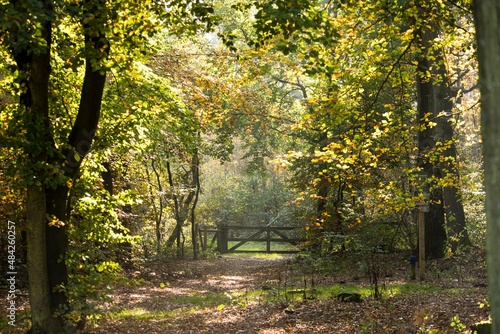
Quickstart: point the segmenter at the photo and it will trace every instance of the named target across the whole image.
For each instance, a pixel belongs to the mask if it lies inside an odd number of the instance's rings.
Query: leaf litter
[[[298,261],[293,255],[271,258],[248,256],[220,256],[214,259],[193,261],[187,260],[157,261],[146,263],[126,273],[136,284],[116,287],[108,303],[100,305],[102,317],[87,324],[84,334],[126,333],[134,334],[221,333],[227,334],[328,333],[392,333],[396,334],[437,333],[471,333],[471,325],[489,320],[490,312],[487,302],[487,283],[484,251],[475,251],[459,258],[428,261],[425,282],[409,280],[408,254],[376,254],[376,261],[381,264],[379,284],[382,290],[382,297],[379,301],[365,294],[361,303],[347,302],[327,293],[317,298],[309,293],[305,300],[300,292],[304,284],[319,290],[333,286],[349,291],[356,287],[370,287],[370,280],[362,263],[364,258],[345,254],[335,255],[330,259],[332,270],[326,271],[315,267],[308,258]],[[4,333],[22,333],[26,331],[28,303],[27,292],[18,295],[19,325]],[[397,287],[409,286],[408,291],[400,294]],[[7,305],[4,298],[0,305],[4,311]]]
[[[488,321],[490,312],[487,303],[486,271],[484,263],[484,252],[477,251],[458,260],[452,259],[428,261],[428,269],[425,282],[411,281],[408,277],[407,254],[377,254],[377,260],[384,264],[391,263],[392,267],[381,275],[383,298],[378,300],[366,295],[361,303],[353,303],[340,300],[334,295],[313,299],[297,297],[289,298],[286,292],[298,288],[314,278],[315,289],[333,285],[350,286],[370,286],[369,279],[361,266],[347,256],[341,255],[332,261],[342,262],[338,270],[327,272],[316,270],[314,274],[306,273],[303,263],[298,265],[294,257],[267,258],[247,256],[221,256],[211,260],[185,261],[159,261],[150,263],[139,269],[140,277],[146,279],[147,285],[136,287],[123,287],[116,290],[111,304],[105,307],[104,312],[112,312],[142,309],[146,314],[116,318],[104,317],[85,332],[89,334],[118,333],[236,333],[247,334],[310,333],[472,333],[470,326],[476,323]],[[394,292],[397,286],[411,284],[416,291],[401,293]],[[418,291],[418,284],[426,288]]]

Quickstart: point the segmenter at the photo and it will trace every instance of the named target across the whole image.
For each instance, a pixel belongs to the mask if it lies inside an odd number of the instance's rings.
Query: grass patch
[[[365,298],[371,294],[371,289],[367,286],[345,285],[341,285],[323,286],[312,289],[308,288],[304,290],[303,286],[285,286],[273,281],[274,282],[269,282],[265,288],[236,293],[232,295],[240,304],[244,305],[250,302],[276,302],[285,301],[290,302],[303,300],[304,296],[304,291],[307,299],[311,298],[320,299],[335,298],[340,293],[355,293],[359,294]]]
[[[303,300],[304,296],[304,286],[297,285],[295,286],[286,286],[282,285],[277,281],[272,281],[267,285],[265,289],[259,289],[233,294],[233,297],[241,303],[247,304],[248,302],[257,301],[267,302],[286,301],[290,302]],[[405,283],[401,284],[393,284],[386,286],[382,294],[382,298],[389,297],[398,297],[419,294],[423,295],[440,294],[461,294],[466,295],[474,293],[474,288],[444,288],[436,286],[432,284],[412,283]],[[323,299],[334,298],[343,293],[358,294],[365,299],[372,296],[373,292],[371,285],[336,284],[328,286],[320,286],[313,289],[309,288],[305,289],[305,298]]]
[[[347,285],[341,284],[343,285],[336,285],[320,287],[316,289],[316,298],[328,298],[335,297],[341,293],[355,293],[359,294],[363,297],[370,296],[371,292],[371,288],[369,286],[365,286]]]
[[[259,242],[257,241],[250,241],[237,248],[238,251],[259,252],[265,252],[267,249],[267,243],[264,241]],[[298,247],[286,242],[271,242],[271,252],[276,251],[295,251],[299,250]],[[238,241],[231,241],[227,243],[229,249],[239,243]]]
[[[385,293],[394,296],[400,296],[416,294],[455,294],[470,294],[474,293],[475,289],[473,288],[450,288],[440,287],[433,284],[427,283],[404,283],[400,284],[391,284],[386,287]]]
[[[173,318],[178,316],[182,313],[184,313],[187,311],[183,309],[177,309],[173,310],[163,311],[158,310],[154,311],[143,308],[138,307],[138,308],[127,309],[117,310],[113,312],[107,312],[106,317],[113,320],[128,320],[132,319],[141,320],[162,319]]]
[[[221,256],[235,258],[239,257],[246,258],[251,258],[253,257],[261,259],[280,259],[291,255],[276,253],[254,253],[250,252],[246,253],[242,252],[238,252],[236,253],[225,253]]]
[[[194,294],[184,295],[178,296],[174,299],[176,303],[181,304],[185,304],[194,305],[199,308],[211,307],[231,302],[232,298],[233,298],[230,294],[226,293],[196,293]]]
[[[153,298],[148,300],[148,304],[155,309],[144,306],[140,306],[131,308],[116,308],[106,313],[106,318],[114,320],[129,320],[133,319],[140,320],[166,319],[185,316],[192,314],[201,310],[219,307],[222,305],[228,305],[235,302],[232,295],[221,293],[195,293],[190,294],[171,296],[167,298]],[[172,305],[176,305],[176,309],[171,309]]]

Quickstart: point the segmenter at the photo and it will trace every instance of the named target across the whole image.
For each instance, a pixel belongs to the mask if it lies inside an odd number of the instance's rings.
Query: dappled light
[[[488,319],[488,307],[480,307],[486,298],[486,290],[483,286],[485,273],[480,261],[474,264],[475,275],[467,274],[458,281],[449,270],[433,273],[428,277],[432,282],[423,285],[408,280],[405,260],[394,261],[395,256],[383,255],[380,260],[390,260],[394,275],[383,279],[384,286],[383,299],[378,301],[370,297],[369,281],[364,276],[353,282],[355,275],[362,275],[355,262],[349,262],[351,273],[332,268],[327,272],[316,272],[317,292],[315,299],[292,298],[286,293],[302,288],[304,271],[290,259],[270,260],[241,256],[236,256],[198,263],[184,263],[183,267],[189,270],[197,270],[202,279],[186,278],[171,282],[170,287],[141,289],[142,295],[131,289],[116,291],[115,300],[109,310],[114,316],[98,322],[103,329],[96,326],[89,333],[106,333],[105,329],[110,327],[135,333],[128,325],[132,320],[134,328],[160,332],[181,333],[192,331],[203,333],[335,333],[359,333],[366,329],[376,333],[405,333],[436,329],[452,331],[450,324],[453,317],[458,317],[465,327]],[[337,291],[353,291],[354,288],[365,296],[365,301],[361,303],[344,302],[336,298]],[[242,275],[227,275],[234,271]],[[282,294],[277,296],[279,286]],[[367,289],[358,289],[367,285]],[[290,285],[285,286],[286,279]]]

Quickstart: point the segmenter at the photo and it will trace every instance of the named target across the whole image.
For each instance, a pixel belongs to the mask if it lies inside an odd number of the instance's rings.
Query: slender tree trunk
[[[498,245],[500,238],[500,206],[497,201],[500,193],[500,82],[500,23],[500,3],[496,0],[476,0],[474,10],[478,50],[479,73],[481,93],[482,125],[482,138],[483,146],[486,199],[487,233],[487,253],[489,297],[493,326],[492,324],[492,334],[500,334],[500,253],[498,249]]]
[[[157,247],[157,256],[160,256],[161,252],[162,238],[162,231],[163,211],[164,205],[163,196],[164,196],[162,184],[159,172],[156,170],[154,158],[151,161],[151,165],[154,175],[155,173],[156,181],[158,186],[159,200],[159,204],[157,208],[152,196],[153,207],[155,212],[155,217],[156,225],[155,227]],[[150,194],[153,195],[152,189]]]
[[[182,227],[184,220],[181,216],[181,212],[179,196],[175,192],[175,186],[173,178],[173,173],[171,167],[170,161],[168,159],[171,157],[167,156],[167,160],[166,165],[168,176],[169,184],[173,192],[174,208],[174,212],[176,223],[173,233],[167,241],[167,247],[171,247],[175,239],[177,247],[177,254],[180,258],[181,252],[181,241]]]
[[[102,164],[105,170],[101,172],[101,175],[104,189],[108,192],[109,196],[113,196],[114,192],[114,188],[113,173],[111,165],[111,163],[107,162],[105,162]]]
[[[175,188],[174,177],[171,164],[169,160],[169,156],[167,156],[166,168],[167,170],[169,184],[173,192],[174,208],[174,216],[176,221],[176,225],[173,232],[167,240],[166,245],[167,248],[172,247],[173,243],[176,242],[177,250],[177,254],[179,257],[183,257],[184,249],[184,244],[185,238],[182,229],[185,222],[188,218],[190,214],[190,207],[196,196],[196,191],[192,191],[190,190],[188,194],[184,196],[180,196],[176,193]],[[190,177],[194,177],[192,169],[190,172],[187,172],[181,184],[192,186],[194,180],[188,181]]]
[[[197,232],[198,230],[196,222],[195,211],[197,206],[200,189],[200,185],[199,168],[200,163],[198,154],[198,150],[196,149],[193,155],[192,162],[191,171],[193,179],[194,192],[194,196],[193,203],[191,207],[191,231],[192,237],[193,257],[194,261],[198,259],[199,247],[197,240],[198,233]]]

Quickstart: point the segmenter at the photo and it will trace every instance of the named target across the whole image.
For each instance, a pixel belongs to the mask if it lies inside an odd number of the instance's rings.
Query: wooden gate
[[[215,233],[212,242],[217,241],[217,249],[220,253],[237,252],[255,252],[278,253],[296,253],[300,251],[298,248],[294,249],[279,249],[271,246],[282,243],[289,244],[297,246],[306,240],[298,236],[298,231],[302,227],[294,226],[222,226],[216,230],[203,227],[200,230],[200,234],[203,233],[201,240],[203,250],[207,248],[208,236],[209,233]],[[266,244],[266,250],[244,250],[239,248],[249,242],[257,242]]]

